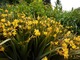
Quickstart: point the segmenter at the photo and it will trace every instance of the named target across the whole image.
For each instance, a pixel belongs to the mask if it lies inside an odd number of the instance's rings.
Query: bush
[[[58,57],[62,56],[65,59],[72,58],[76,58],[74,57],[80,54],[79,52],[80,48],[80,36],[75,35],[77,34],[72,34],[72,29],[73,28],[75,29],[76,24],[78,24],[78,22],[75,23],[73,20],[73,16],[75,20],[75,14],[74,14],[76,10],[75,11],[67,12],[62,12],[62,11],[57,9],[57,8],[53,11],[51,7],[49,5],[45,5],[45,7],[42,2],[33,2],[29,4],[22,2],[24,3],[22,3],[18,5],[8,5],[1,8],[0,11],[1,12],[0,15],[0,42],[3,42],[0,45],[1,45],[0,50],[1,52],[2,50],[4,54],[8,59],[17,60],[37,60],[50,59],[50,60],[54,59],[55,56],[60,56]],[[4,39],[11,39],[9,40],[8,41],[8,42]],[[71,27],[69,26],[74,26],[72,27]],[[79,21],[78,19],[77,21]],[[74,22],[73,24],[72,22],[73,22]],[[71,30],[69,30],[70,28]],[[51,18],[48,18],[49,17]],[[64,25],[61,25],[62,24]]]
[[[27,2],[23,2],[19,4],[18,4],[14,6],[15,5],[9,5],[2,7],[5,11],[6,7],[8,11],[11,12],[11,10],[14,14],[14,15],[18,13],[18,12],[22,13],[22,12],[26,14],[26,16],[30,16],[34,18],[36,18],[38,16],[43,16],[52,17],[53,15],[53,11],[50,5],[45,5],[41,2],[33,2],[29,4],[25,3]]]
[[[72,31],[69,31],[62,26],[60,22],[56,22],[55,20],[50,20],[52,19],[42,16],[44,17],[39,17],[38,15],[37,19],[36,19],[29,17],[26,16],[25,13],[17,13],[14,19],[12,16],[14,14],[8,14],[8,10],[5,10],[5,14],[1,14],[0,17],[0,29],[1,27],[0,31],[1,35],[0,36],[4,36],[2,37],[8,39],[8,38],[12,39],[10,41],[6,43],[2,46],[3,50],[2,49],[0,50],[5,52],[4,53],[7,57],[8,59],[17,60],[30,60],[28,59],[33,60],[38,60],[46,58],[50,59],[54,59],[51,57],[55,57],[53,56],[57,54],[64,56],[65,59],[68,59],[68,57],[72,57],[72,59],[74,55],[79,54],[79,52],[80,51],[76,52],[75,51],[79,50],[80,45],[80,40],[79,42],[80,36],[73,35],[71,32]],[[6,40],[2,39],[0,39],[4,42]],[[74,51],[75,53],[73,54]]]
[[[53,13],[54,14],[54,18],[58,21],[60,21],[62,25],[65,25],[63,26],[69,29],[69,30],[73,30],[74,32],[75,33],[80,34],[80,30],[79,26],[80,16],[79,18],[80,14],[80,10],[78,9],[77,9],[70,11],[69,12],[56,9],[55,9]],[[72,28],[69,28],[65,26],[72,26]]]

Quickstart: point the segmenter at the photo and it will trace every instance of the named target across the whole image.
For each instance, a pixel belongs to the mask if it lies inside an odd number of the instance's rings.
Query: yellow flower
[[[5,26],[10,26],[11,24],[9,20],[6,24],[5,22]]]
[[[20,20],[15,19],[12,23],[15,29],[18,25],[19,21]]]
[[[52,27],[48,27],[47,29],[48,31],[52,31]]]
[[[15,29],[18,25],[16,22],[12,22],[12,23]]]
[[[57,26],[55,31],[58,33],[59,32],[59,28]]]
[[[8,35],[11,36],[13,34],[10,32],[8,32]]]
[[[56,45],[58,45],[58,41],[57,41],[53,43]]]
[[[36,36],[40,36],[41,33],[40,32],[38,29],[35,29],[34,32]]]
[[[67,59],[68,59],[69,54],[68,53],[68,49],[66,48],[62,48],[64,53],[63,54],[64,58]]]
[[[74,37],[74,41],[75,40],[79,42],[80,42],[80,36],[76,36],[78,37]]]
[[[15,32],[12,33],[14,37],[16,34],[16,32]]]
[[[25,22],[27,23],[25,24],[32,25],[33,22],[32,21],[28,21],[29,22]]]
[[[7,16],[7,14],[3,14],[0,16],[5,17]]]
[[[50,23],[47,23],[48,27],[50,27]]]
[[[70,41],[70,46],[74,49],[76,49],[77,48],[73,41]]]
[[[3,36],[7,36],[7,32],[3,32]]]
[[[63,44],[62,42],[62,47],[67,48],[67,44],[64,42]]]
[[[72,45],[72,48],[75,49],[77,48],[76,45]]]
[[[68,59],[69,54],[68,53],[68,49],[66,48],[61,48],[63,49],[58,49],[57,52],[61,55],[63,55],[65,59]]]
[[[48,60],[48,58],[46,56],[41,59],[42,60]]]
[[[23,20],[19,20],[20,23],[23,23]]]
[[[69,43],[72,45],[74,44],[72,39]]]
[[[1,18],[1,22],[6,22],[5,18],[3,18],[2,20]]]
[[[47,20],[52,20],[49,18],[47,18]]]
[[[9,31],[13,30],[13,27],[9,27],[11,28],[7,28],[7,31]]]
[[[0,51],[4,51],[4,47],[0,46]]]
[[[8,10],[5,10],[6,13],[8,13]]]
[[[10,21],[8,21],[7,24],[9,27],[11,25]]]
[[[3,30],[5,27],[5,25],[3,23],[2,26]]]
[[[30,30],[31,28],[31,26],[27,26],[27,29]]]
[[[17,23],[20,21],[16,19],[13,21]]]
[[[57,52],[58,53],[61,55],[65,54],[63,53],[65,52],[61,49],[58,49]]]
[[[54,45],[54,42],[52,41],[49,43],[52,45]]]
[[[67,38],[63,40],[67,43],[69,43],[70,39],[68,38]]]
[[[31,18],[32,17],[28,17],[26,18],[30,20]]]
[[[43,32],[44,36],[45,35],[49,34],[47,32]]]
[[[76,47],[76,49],[79,49],[79,47]]]
[[[34,24],[38,24],[38,20],[34,20],[33,23]]]
[[[38,15],[37,20],[40,20],[40,16],[39,17]]]
[[[13,36],[15,36],[17,33],[15,29],[12,31]]]
[[[3,32],[6,32],[6,29],[3,29]]]
[[[71,31],[69,31],[65,34],[65,38],[67,36],[69,36],[71,35]]]
[[[22,28],[22,25],[18,25],[19,28]]]
[[[54,34],[53,37],[56,38],[57,34]]]
[[[67,35],[71,34],[71,31],[69,31],[68,30]]]
[[[24,19],[25,17],[26,16],[22,16],[20,17]]]

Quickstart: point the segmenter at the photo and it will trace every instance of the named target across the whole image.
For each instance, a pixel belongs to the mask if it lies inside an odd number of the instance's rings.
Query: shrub
[[[61,24],[67,28],[66,26],[72,26],[72,28],[68,28],[69,30],[73,30],[74,32],[75,33],[80,34],[79,22],[80,20],[79,15],[80,17],[80,10],[78,9],[77,9],[70,11],[69,12],[56,9],[55,9],[53,13],[54,15],[54,17],[56,20],[61,22]]]
[[[53,58],[55,54],[58,54],[64,56],[65,59],[69,59],[67,58],[70,57],[74,55],[79,54],[79,52],[75,52],[75,51],[79,50],[80,43],[79,38],[80,40],[80,36],[73,35],[71,32],[72,31],[69,31],[62,26],[64,25],[61,25],[61,23],[54,20],[52,20],[49,18],[42,16],[44,17],[39,17],[38,15],[37,19],[36,19],[29,17],[26,16],[25,13],[17,13],[15,17],[17,18],[13,18],[11,14],[8,14],[8,10],[5,10],[5,14],[1,14],[0,17],[0,30],[1,36],[2,36],[7,39],[10,38],[11,40],[3,45],[2,47],[4,47],[4,50],[3,50],[8,59],[17,60],[30,60],[28,59],[33,60],[37,60],[44,59],[45,57],[49,59],[51,59],[52,58],[53,60],[52,56]],[[2,39],[0,39],[3,41],[6,41]],[[75,53],[73,54],[74,51]]]
[[[0,36],[0,40],[4,42],[7,41],[4,39],[8,39],[10,38],[11,40],[3,45],[4,44],[0,44],[1,45],[2,45],[0,49],[0,50],[4,52],[4,53],[7,57],[8,59],[17,60],[37,60],[50,59],[50,60],[54,58],[55,55],[63,56],[65,59],[72,58],[78,55],[79,53],[80,55],[79,51],[80,47],[80,36],[76,36],[76,34],[72,34],[72,31],[68,30],[74,28],[75,28],[76,25],[73,25],[76,24],[74,21],[70,21],[72,20],[70,19],[74,20],[73,19],[73,15],[75,19],[75,14],[73,12],[75,11],[69,12],[63,12],[60,10],[56,9],[53,11],[49,5],[45,5],[45,6],[40,2],[33,2],[29,4],[25,3],[24,4],[22,3],[18,5],[8,5],[4,7],[2,8],[4,9],[0,9]],[[55,17],[53,18],[55,19],[51,18],[51,19],[47,17]],[[74,27],[69,27],[69,26],[73,26]],[[68,20],[69,18],[70,20]],[[73,22],[74,22],[73,24],[72,23]],[[35,4],[37,5],[34,5]],[[64,25],[61,25],[62,24]]]
[[[18,13],[22,13],[22,12],[26,14],[26,16],[30,16],[34,18],[36,18],[38,16],[43,16],[52,17],[53,15],[53,11],[51,7],[51,5],[45,5],[41,2],[35,2],[37,1],[33,2],[32,2],[29,4],[25,2],[23,2],[19,4],[13,5],[9,5],[9,4],[3,7],[2,5],[2,9],[6,10],[6,8],[9,12],[13,12],[14,16],[15,15]]]

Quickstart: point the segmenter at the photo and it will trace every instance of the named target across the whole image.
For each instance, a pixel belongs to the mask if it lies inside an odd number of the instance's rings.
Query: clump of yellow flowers
[[[49,44],[51,44],[50,49],[54,49],[54,50],[56,49],[57,53],[59,53],[59,54],[64,56],[64,58],[68,59],[69,55],[69,53],[70,51],[80,49],[79,46],[80,48],[80,36],[75,36],[75,35],[70,32],[72,31],[69,31],[63,27],[64,26],[60,24],[62,23],[56,21],[49,18],[45,18],[45,16],[43,20],[42,18],[44,17],[39,17],[39,15],[37,19],[36,19],[29,17],[25,17],[27,16],[23,13],[17,13],[17,18],[14,18],[13,20],[12,15],[13,13],[12,12],[8,14],[5,14],[8,13],[8,10],[5,10],[5,12],[7,13],[1,14],[0,17],[3,17],[1,18],[0,19],[0,32],[4,37],[9,38],[13,36],[16,36],[20,30],[21,34],[23,32],[27,34],[28,33],[31,35],[25,38],[29,38],[29,42],[31,38],[31,36],[35,36],[34,38],[42,36],[44,36],[43,40],[45,37],[46,39],[47,40],[52,43]],[[45,57],[41,60],[49,60],[47,59],[49,58]],[[1,48],[0,50],[4,50],[4,48]],[[56,48],[60,47],[62,48],[58,49]],[[52,47],[55,47],[55,49],[54,48]],[[37,39],[38,41],[38,38]]]
[[[48,58],[46,56],[41,59],[42,60],[48,60]]]
[[[40,36],[40,33],[38,29],[35,29],[34,32],[36,36]]]

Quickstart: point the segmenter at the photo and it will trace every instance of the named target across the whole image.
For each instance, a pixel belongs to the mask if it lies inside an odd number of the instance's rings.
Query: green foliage
[[[54,14],[52,14],[53,11],[50,5],[45,5],[41,2],[34,2],[29,5],[31,14],[33,15],[31,16],[37,17],[38,15],[41,16],[45,16],[52,17],[50,16]]]
[[[63,24],[65,28],[67,26],[71,26],[73,27],[68,29],[71,30],[75,31],[73,32],[79,34],[80,34],[80,26],[79,28],[80,24],[79,26],[80,18],[80,10],[78,9],[77,9],[70,11],[69,12],[56,9],[55,8],[53,15],[54,13],[54,17],[58,22],[59,20],[62,24],[62,26]]]
[[[22,12],[26,14],[26,16],[30,16],[34,18],[36,18],[38,16],[43,16],[52,17],[53,15],[53,11],[51,7],[51,5],[45,5],[41,2],[35,2],[37,1],[33,2],[29,4],[28,4],[25,2],[23,2],[14,6],[15,5],[8,5],[1,8],[6,9],[10,12],[12,11],[14,14],[12,15],[16,15],[18,13],[22,13]]]
[[[61,6],[55,6],[57,7],[53,10],[52,11],[51,5],[44,5],[41,1],[43,0],[34,0],[34,2],[31,1],[33,0],[25,0],[28,2],[26,2],[22,0],[22,1],[20,0],[21,3],[15,5],[15,4],[12,5],[6,4],[6,6],[2,6],[0,9],[0,40],[5,40],[2,38],[8,39],[6,38],[11,38],[11,41],[8,42],[4,44],[5,49],[4,53],[9,59],[14,60],[40,60],[46,56],[50,59],[54,55],[59,53],[59,50],[58,52],[56,51],[62,48],[64,49],[62,52],[62,53],[64,52],[63,56],[66,57],[68,57],[70,54],[70,58],[72,55],[76,55],[77,53],[75,49],[80,48],[80,43],[76,43],[79,42],[80,36],[76,36],[71,33],[73,29],[74,33],[78,32],[79,35],[80,33],[80,29],[79,25],[80,19],[80,11],[79,9],[73,10],[69,12],[65,11],[62,11],[62,10]],[[62,46],[63,42],[65,46],[64,46]],[[75,54],[72,53],[75,52]],[[79,51],[78,54],[80,54]],[[69,51],[67,50],[70,49]],[[18,0],[14,0],[16,1]],[[60,23],[61,21],[61,25]],[[63,48],[65,47],[65,49]],[[56,22],[57,21],[59,22]],[[73,27],[70,27],[71,26]],[[68,29],[65,29],[66,28]],[[71,31],[68,31],[69,30]],[[68,53],[65,53],[66,52]]]

